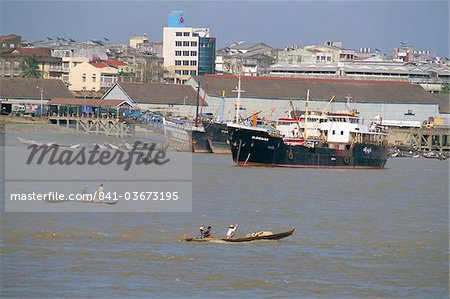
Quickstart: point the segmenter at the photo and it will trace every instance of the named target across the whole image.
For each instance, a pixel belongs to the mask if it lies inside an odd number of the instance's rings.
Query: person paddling
[[[210,226],[208,226],[206,231],[204,231],[203,236],[206,238],[210,238],[212,234],[212,227]]]

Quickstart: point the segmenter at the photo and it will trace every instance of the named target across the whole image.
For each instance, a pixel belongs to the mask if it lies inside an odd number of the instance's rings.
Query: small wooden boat
[[[21,138],[22,137],[17,137],[18,140],[22,143],[30,145],[45,146],[50,146],[54,145],[55,142],[42,143],[42,142],[37,141],[29,139]]]
[[[187,237],[184,239],[185,241],[204,242],[220,241],[229,242],[249,242],[259,240],[277,240],[285,238],[293,234],[296,228],[292,228],[294,229],[288,231],[274,234],[255,235],[238,238],[216,238],[212,237],[206,238],[191,237]]]
[[[103,200],[70,200],[63,197],[64,198],[56,199],[52,199],[54,198],[47,196],[49,195],[44,195],[44,201],[50,203],[75,203],[73,202],[80,203],[95,204],[99,204],[116,205],[118,202],[118,200],[109,201]]]
[[[80,147],[81,144],[60,144],[53,142],[44,143],[37,141],[29,139],[21,138],[22,137],[17,137],[18,140],[22,143],[30,145],[45,146],[51,147],[55,147],[57,146],[62,148],[66,148],[75,149],[79,147]]]

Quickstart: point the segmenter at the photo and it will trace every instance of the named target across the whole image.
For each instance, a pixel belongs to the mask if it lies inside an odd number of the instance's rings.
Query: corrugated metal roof
[[[311,100],[327,100],[336,94],[336,101],[346,101],[346,97],[350,96],[354,100],[361,102],[400,102],[421,103],[434,102],[433,97],[420,86],[406,82],[370,80],[350,80],[328,79],[296,78],[268,77],[242,77],[241,82],[241,88],[246,91],[240,96],[244,97],[268,99],[292,99],[306,98],[307,89],[310,89]],[[200,81],[201,85],[209,95],[221,96],[224,90],[227,97],[236,97],[236,93],[232,92],[236,88],[238,81],[237,76],[225,75],[206,75],[194,78]]]
[[[129,96],[133,102],[153,104],[174,104],[181,105],[185,104],[190,105],[196,105],[197,97],[196,91],[190,86],[186,85],[151,83],[125,83],[121,82],[116,84]],[[200,105],[207,106],[206,102],[200,99]]]
[[[0,97],[5,98],[29,98],[40,99],[40,88],[43,88],[43,99],[60,98],[69,98],[73,97],[64,83],[60,80],[49,79],[27,78],[0,78]]]
[[[450,94],[438,93],[433,93],[432,95],[435,101],[438,102],[439,106],[439,112],[442,113],[450,113]]]

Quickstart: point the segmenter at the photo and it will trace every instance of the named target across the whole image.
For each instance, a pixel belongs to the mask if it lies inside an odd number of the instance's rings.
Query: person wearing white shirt
[[[228,238],[233,238],[235,234],[238,227],[237,223],[236,225],[230,225],[228,230],[227,233],[227,238],[230,239]]]

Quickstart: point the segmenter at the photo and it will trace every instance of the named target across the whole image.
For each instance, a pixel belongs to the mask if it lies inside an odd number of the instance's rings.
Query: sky
[[[401,46],[401,41],[417,49],[430,50],[442,57],[449,57],[449,0],[405,1],[332,1],[213,1],[153,1],[149,0],[131,1],[40,1],[0,0],[0,34],[20,34],[23,40],[34,41],[56,36],[80,40],[109,38],[111,43],[127,44],[132,35],[148,34],[150,41],[162,41],[162,28],[167,25],[167,18],[171,10],[183,10],[186,16],[186,24],[190,27],[205,27],[210,28],[212,36],[216,37],[217,49],[230,45],[233,41],[263,42],[273,47],[282,48],[288,45],[302,46],[316,44],[322,44],[327,40],[343,41],[343,47],[357,50],[362,47],[376,48],[387,54],[392,54],[392,48]]]

